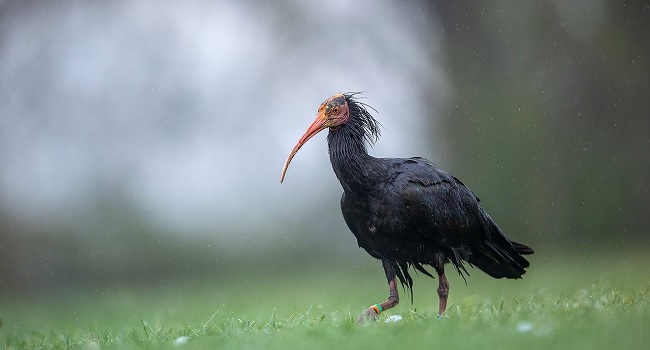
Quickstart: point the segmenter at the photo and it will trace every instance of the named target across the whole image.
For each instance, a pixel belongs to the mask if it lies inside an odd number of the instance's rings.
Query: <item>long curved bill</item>
[[[291,161],[300,148],[311,138],[318,133],[328,127],[325,124],[325,119],[319,112],[319,114],[309,127],[292,150],[284,164],[280,179],[281,184],[283,182],[285,175]]]

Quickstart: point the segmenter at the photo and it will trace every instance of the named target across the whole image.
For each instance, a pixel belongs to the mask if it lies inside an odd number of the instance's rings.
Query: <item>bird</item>
[[[369,306],[358,319],[359,323],[375,321],[381,313],[399,304],[398,281],[413,301],[413,280],[408,270],[414,270],[432,278],[436,278],[424,267],[432,267],[438,276],[438,317],[445,315],[450,286],[444,271],[445,264],[451,264],[467,284],[468,267],[476,267],[495,279],[520,279],[530,264],[523,255],[533,254],[534,250],[526,245],[509,240],[481,205],[477,196],[459,180],[423,157],[399,158],[377,158],[368,154],[368,150],[380,137],[380,123],[368,112],[375,109],[360,101],[362,92],[336,93],[320,105],[315,119],[291,151],[284,164],[280,179],[283,182],[290,163],[301,147],[320,131],[328,129],[327,142],[331,165],[343,189],[340,205],[345,223],[356,238],[358,245],[371,256],[381,261],[389,286],[388,300]]]

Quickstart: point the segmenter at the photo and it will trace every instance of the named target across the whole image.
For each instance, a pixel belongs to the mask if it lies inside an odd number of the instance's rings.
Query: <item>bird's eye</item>
[[[341,107],[337,106],[332,109],[332,113],[337,114],[340,112],[340,108]]]

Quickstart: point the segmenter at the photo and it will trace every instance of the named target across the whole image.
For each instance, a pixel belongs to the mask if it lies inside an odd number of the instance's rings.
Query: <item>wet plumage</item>
[[[530,263],[521,255],[532,254],[533,250],[525,245],[510,241],[480,205],[479,200],[463,183],[423,158],[376,158],[368,155],[367,146],[379,138],[379,123],[369,113],[366,105],[358,101],[355,94],[336,94],[320,106],[318,116],[290,154],[282,173],[282,181],[289,163],[300,147],[311,137],[325,128],[329,128],[328,140],[329,154],[333,169],[344,190],[341,200],[342,213],[347,225],[357,239],[358,245],[374,257],[381,260],[389,283],[389,299],[368,309],[361,317],[361,321],[374,318],[382,311],[396,305],[399,301],[395,279],[412,292],[413,281],[408,270],[412,268],[432,277],[425,266],[433,267],[439,279],[439,315],[445,312],[449,287],[444,271],[444,264],[451,263],[464,279],[469,266],[475,266],[494,278],[520,278]]]

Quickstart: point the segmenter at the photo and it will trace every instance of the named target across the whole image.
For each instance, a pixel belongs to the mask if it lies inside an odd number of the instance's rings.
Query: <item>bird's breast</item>
[[[410,228],[403,215],[397,212],[396,208],[380,201],[376,200],[368,200],[365,205],[366,209],[362,214],[358,216],[358,233],[371,249],[381,252],[384,255],[392,255],[391,252],[395,252],[404,249],[409,244]]]

